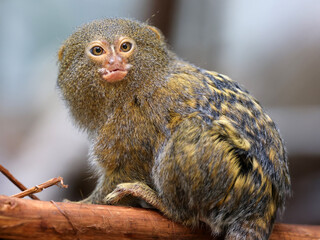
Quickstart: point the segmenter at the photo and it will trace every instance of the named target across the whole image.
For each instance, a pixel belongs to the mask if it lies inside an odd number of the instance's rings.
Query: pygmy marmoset
[[[82,201],[88,203],[140,206],[154,206],[170,219],[189,226],[196,226],[201,221],[209,225],[214,234],[224,233],[226,239],[268,239],[275,220],[277,209],[282,209],[287,196],[290,192],[290,180],[286,152],[277,128],[274,123],[257,102],[245,89],[225,75],[205,70],[182,60],[169,50],[162,34],[158,29],[141,22],[125,19],[106,19],[92,22],[83,26],[76,31],[65,41],[58,54],[59,64],[58,86],[76,124],[87,132],[91,143],[90,156],[99,178],[96,188],[88,198]]]

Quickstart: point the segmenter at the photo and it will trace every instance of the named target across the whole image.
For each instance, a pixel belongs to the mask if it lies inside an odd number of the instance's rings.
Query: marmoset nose
[[[115,54],[113,54],[109,56],[107,61],[109,65],[113,65],[119,63],[117,64],[121,64],[123,61],[123,59],[119,56]]]
[[[109,59],[109,61],[108,61],[110,65],[114,64],[115,62],[115,56],[111,56]]]

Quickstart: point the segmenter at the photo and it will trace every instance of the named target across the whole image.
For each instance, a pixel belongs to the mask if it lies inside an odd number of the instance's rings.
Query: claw
[[[125,195],[126,195],[125,191],[125,187],[120,186],[123,184],[119,184],[114,190],[105,197],[103,201],[107,204],[112,205],[117,203]]]

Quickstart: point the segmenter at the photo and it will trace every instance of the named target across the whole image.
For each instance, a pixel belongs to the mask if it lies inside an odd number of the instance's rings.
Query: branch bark
[[[219,239],[210,237],[210,233],[204,226],[200,229],[192,230],[169,220],[164,217],[159,213],[155,211],[144,209],[117,206],[95,205],[41,201],[22,199],[0,195],[0,238],[11,239],[85,239],[112,239],[122,240],[125,239],[138,239],[142,240],[149,239]],[[277,224],[270,239],[273,240],[299,240],[320,239],[320,226],[315,226]]]

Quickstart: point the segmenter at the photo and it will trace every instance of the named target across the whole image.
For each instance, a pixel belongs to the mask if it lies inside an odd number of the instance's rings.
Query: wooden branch
[[[210,233],[202,231],[192,231],[185,227],[174,223],[168,220],[156,211],[126,207],[99,205],[80,204],[72,203],[51,202],[21,199],[4,196],[0,196],[0,238],[13,239],[79,239],[83,240],[92,239],[112,239],[116,240],[129,239],[172,239],[173,237],[177,239],[209,239]]]
[[[37,185],[29,189],[27,189],[24,191],[14,195],[11,196],[13,197],[22,198],[31,194],[40,192],[44,190],[44,189],[52,186],[55,185],[59,184],[61,187],[66,188],[68,187],[68,185],[64,185],[63,182],[63,178],[61,177],[56,177],[58,178],[53,178],[47,181],[46,182],[39,185]]]
[[[116,206],[96,205],[80,204],[72,203],[50,202],[22,199],[5,196],[0,196],[0,238],[11,239],[79,239],[83,240],[92,239],[112,239],[110,240],[137,239],[143,240],[150,239],[217,239],[219,238],[212,238],[209,231],[203,228],[194,230],[189,229],[179,224],[170,221],[157,212],[152,210]],[[273,240],[301,240],[320,239],[320,226],[315,226],[277,224],[270,239]]]
[[[24,191],[28,189],[19,181],[8,171],[10,170],[8,170],[0,164],[0,172],[2,173],[14,184],[22,191]],[[40,200],[39,198],[32,194],[30,194],[29,197],[35,200]]]
[[[276,224],[274,228],[271,236],[269,240],[319,240],[320,238],[320,226],[303,225],[283,224]]]

